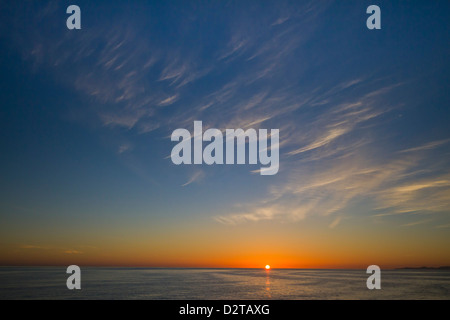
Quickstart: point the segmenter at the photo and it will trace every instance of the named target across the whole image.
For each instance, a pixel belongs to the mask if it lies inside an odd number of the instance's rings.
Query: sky
[[[94,266],[263,268],[267,263],[276,268],[364,268],[373,264],[386,268],[450,265],[450,46],[449,1],[113,1],[0,1],[0,265],[67,265]],[[279,172],[274,175],[259,175],[260,164],[226,165],[174,165],[170,156],[175,143],[170,138],[173,131],[181,127],[193,132],[194,121],[202,121],[204,129],[279,129]],[[68,30],[66,8],[73,3],[81,8],[81,30]],[[373,3],[381,8],[381,30],[368,30],[366,8]]]

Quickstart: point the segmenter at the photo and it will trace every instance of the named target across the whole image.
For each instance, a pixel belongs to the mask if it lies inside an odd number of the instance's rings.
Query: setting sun
[[[270,268],[270,265],[266,265],[265,268],[266,270],[270,270],[271,266]]]

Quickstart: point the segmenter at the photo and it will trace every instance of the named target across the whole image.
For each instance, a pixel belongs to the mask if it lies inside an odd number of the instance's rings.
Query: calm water
[[[381,290],[368,290],[366,286],[367,275],[364,270],[314,270],[274,269],[268,272],[257,269],[163,269],[119,268],[82,268],[82,290],[69,291],[66,287],[67,275],[64,268],[52,267],[0,267],[0,299],[254,299],[258,300],[269,299],[450,299],[450,272],[434,270],[399,270],[381,271]]]

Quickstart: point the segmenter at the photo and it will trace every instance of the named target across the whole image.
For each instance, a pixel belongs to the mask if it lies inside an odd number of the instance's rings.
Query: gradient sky
[[[450,26],[450,2],[444,1],[73,1],[0,1],[0,265],[88,265],[174,267],[263,267],[267,264],[281,268],[364,268],[373,263],[385,267],[450,265]],[[261,176],[257,171],[261,165],[174,165],[169,157],[174,144],[169,137],[175,128],[193,129],[193,120],[201,120],[206,128],[280,129],[280,170],[276,176]],[[366,8],[373,3],[381,6],[382,30],[366,29]],[[80,5],[82,30],[66,29],[66,7],[71,4]]]

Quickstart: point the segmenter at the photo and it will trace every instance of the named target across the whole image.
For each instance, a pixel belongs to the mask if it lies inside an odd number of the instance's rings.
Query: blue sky
[[[181,1],[137,1],[133,2],[77,1],[82,13],[82,30],[67,30],[65,9],[71,3],[63,1],[2,2],[0,15],[1,155],[0,211],[3,262],[9,261],[17,248],[35,247],[70,248],[62,250],[83,252],[121,234],[125,237],[146,226],[162,238],[169,238],[194,221],[204,229],[224,228],[230,236],[243,225],[257,235],[268,221],[280,233],[290,224],[299,226],[313,224],[325,232],[347,226],[346,234],[354,232],[355,242],[363,229],[390,227],[393,238],[398,229],[415,228],[416,241],[430,236],[444,246],[449,244],[450,209],[449,42],[449,4],[445,1],[428,2],[416,1],[221,1],[213,2]],[[193,130],[193,120],[202,120],[204,128],[276,128],[280,130],[280,170],[276,176],[262,176],[255,172],[261,165],[175,165],[170,161],[171,133],[178,128]],[[367,30],[365,9],[371,4],[379,4],[382,12],[382,30]],[[448,249],[440,255],[449,258]]]

